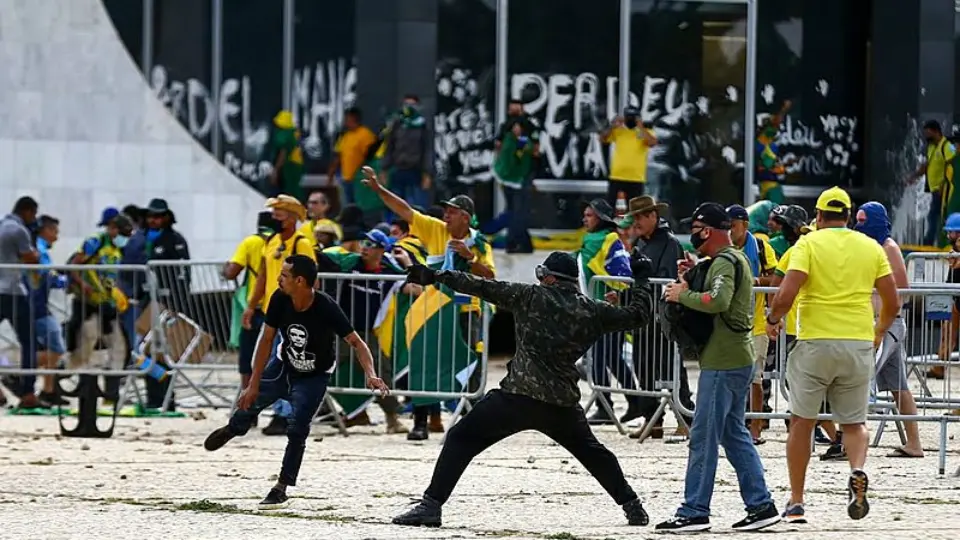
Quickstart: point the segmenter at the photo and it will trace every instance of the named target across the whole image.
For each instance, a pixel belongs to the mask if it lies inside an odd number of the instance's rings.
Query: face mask
[[[402,108],[402,112],[404,116],[411,116],[415,114],[418,110],[416,105],[410,104],[404,104]]]
[[[637,120],[634,118],[629,118],[625,119],[625,126],[630,129],[634,129],[637,125]]]
[[[925,139],[927,143],[932,144],[935,142],[935,138],[932,136],[926,136]]]
[[[127,244],[130,237],[119,235],[114,238],[112,242],[116,248],[123,249]]]
[[[149,229],[146,234],[147,240],[152,242],[159,238],[159,235],[160,237],[162,231],[155,229]]]
[[[700,249],[705,242],[707,240],[701,236],[702,231],[695,234],[691,234],[690,241],[694,249],[699,252]]]
[[[796,230],[791,227],[782,227],[782,233],[787,242],[792,245],[796,243],[799,239],[799,235]]]

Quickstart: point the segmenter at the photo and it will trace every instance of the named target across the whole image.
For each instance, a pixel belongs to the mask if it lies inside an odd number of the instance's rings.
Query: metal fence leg
[[[945,475],[946,463],[947,432],[947,423],[945,417],[941,417],[940,424],[940,433],[938,453],[938,475]]]
[[[624,435],[628,433],[617,417],[611,403],[607,399],[603,394],[598,392],[597,395],[596,400],[607,413],[620,434]]]
[[[640,436],[638,438],[638,444],[642,444],[650,435],[654,427],[660,419],[664,416],[666,408],[671,398],[668,396],[663,396],[658,407],[647,422],[644,423]]]
[[[337,403],[333,397],[332,397],[329,392],[325,394],[324,401],[332,412],[339,434],[345,437],[348,436],[348,430],[345,424],[345,422],[337,407]]]
[[[468,413],[472,410],[473,406],[469,400],[461,397],[455,410],[451,413],[451,417],[445,429],[444,435],[441,439],[441,446],[445,441],[450,430],[459,419],[459,418]]]

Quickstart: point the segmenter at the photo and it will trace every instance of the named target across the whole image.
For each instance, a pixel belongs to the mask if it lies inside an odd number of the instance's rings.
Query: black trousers
[[[628,201],[632,198],[638,197],[644,195],[645,191],[645,183],[637,182],[628,182],[616,180],[608,180],[607,195],[607,200],[611,205],[615,205],[619,191],[623,191]]]
[[[425,495],[442,504],[448,500],[455,486],[472,459],[490,446],[516,433],[527,430],[535,430],[545,434],[567,450],[591,473],[618,504],[622,505],[638,498],[627,482],[616,457],[593,435],[581,406],[567,407],[554,405],[521,395],[491,389],[470,412],[449,431]]]

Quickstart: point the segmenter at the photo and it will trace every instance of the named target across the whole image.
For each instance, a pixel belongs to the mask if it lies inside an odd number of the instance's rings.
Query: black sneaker
[[[660,523],[656,525],[655,530],[660,532],[673,533],[702,532],[710,530],[711,525],[708,517],[702,517],[688,518],[679,516],[676,516],[666,521]]]
[[[733,530],[744,531],[757,531],[775,525],[781,521],[781,517],[773,503],[769,503],[748,512],[746,517],[732,526]]]
[[[263,510],[272,510],[284,508],[289,505],[289,498],[285,492],[276,488],[272,488],[265,498],[258,504],[258,509]]]
[[[404,513],[397,516],[392,519],[392,523],[396,525],[428,527],[440,527],[442,520],[442,511],[441,506],[437,501],[425,496],[423,499],[416,501],[416,506]]]
[[[69,405],[69,402],[64,398],[58,394],[45,392],[41,392],[38,394],[38,398],[43,401],[49,403],[54,406],[64,406]]]
[[[649,518],[639,499],[636,499],[627,503],[622,506],[624,513],[628,520],[629,525],[634,526],[645,526],[649,524]]]
[[[815,443],[821,445],[831,445],[832,441],[824,432],[818,425],[815,429],[815,433],[814,437],[815,439]]]
[[[803,503],[794,503],[792,504],[788,503],[785,510],[782,515],[782,517],[788,524],[806,524],[808,522],[805,516],[805,511]]]
[[[268,425],[264,428],[262,430],[263,435],[270,436],[277,436],[286,435],[288,423],[286,418],[274,415]]]
[[[619,421],[621,424],[625,424],[642,416],[639,408],[633,407],[628,407],[627,411],[620,417]]]
[[[219,449],[236,436],[229,431],[229,427],[225,426],[213,431],[204,441],[204,446],[207,451],[215,451]]]
[[[591,425],[612,425],[614,424],[613,420],[607,412],[606,410],[600,407],[588,418],[588,423]]]
[[[847,455],[843,446],[842,443],[832,443],[824,453],[819,457],[820,461],[839,461],[847,459]]]
[[[426,425],[421,426],[414,426],[409,432],[406,437],[408,441],[421,441],[429,439],[429,431]]]
[[[851,472],[848,482],[848,516],[854,520],[860,520],[868,515],[870,507],[867,498],[867,494],[869,481],[866,473],[861,470],[855,470]]]

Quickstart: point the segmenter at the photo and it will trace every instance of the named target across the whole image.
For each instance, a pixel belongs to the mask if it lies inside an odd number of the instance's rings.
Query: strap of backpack
[[[735,295],[743,276],[743,266],[736,257],[729,253],[722,253],[717,256],[726,260],[734,266],[735,272],[733,288],[733,295]],[[737,333],[745,333],[752,330],[752,325],[744,329],[737,328],[729,322],[724,313],[718,314],[720,319],[727,327],[730,331]]]

